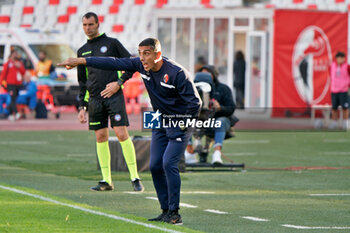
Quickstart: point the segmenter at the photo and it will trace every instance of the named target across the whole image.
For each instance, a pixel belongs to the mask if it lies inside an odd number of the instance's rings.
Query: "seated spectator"
[[[0,87],[0,118],[7,118],[7,117],[9,114],[9,112],[7,108],[10,104],[11,102],[11,98],[6,89],[1,86]]]
[[[35,74],[39,77],[51,76],[49,77],[52,79],[56,79],[57,77],[57,75],[55,71],[55,67],[53,65],[51,60],[47,59],[47,55],[45,51],[40,51],[39,54],[39,61],[36,66],[35,70]]]
[[[19,95],[17,98],[17,104],[23,104],[28,106],[30,110],[31,111],[35,110],[37,103],[37,86],[35,82],[31,80],[31,77],[27,72],[24,76],[24,84],[23,82],[24,87],[25,88],[19,91]]]
[[[222,152],[221,154],[222,146],[223,142],[227,133],[229,133],[231,127],[236,123],[233,117],[232,117],[236,106],[234,103],[231,89],[226,85],[219,82],[218,77],[218,72],[214,66],[206,65],[199,70],[201,72],[206,72],[210,73],[214,83],[214,91],[212,94],[212,106],[215,111],[214,119],[221,121],[221,128],[212,129],[214,136],[215,143],[213,147],[214,147],[214,152],[212,156],[212,164],[222,164],[223,162],[221,158]],[[186,149],[185,153],[185,157],[186,163],[193,163],[197,161],[195,157],[193,147],[190,142]],[[208,132],[209,135],[212,132]]]

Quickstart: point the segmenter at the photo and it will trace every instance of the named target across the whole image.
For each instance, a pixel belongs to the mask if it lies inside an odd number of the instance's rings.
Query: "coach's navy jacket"
[[[142,77],[149,94],[154,111],[159,110],[162,114],[173,115],[179,114],[186,115],[190,115],[195,118],[198,115],[201,104],[201,100],[190,75],[185,69],[173,61],[164,57],[163,58],[163,64],[160,70],[156,72],[151,71],[145,71],[139,58],[119,58],[97,57],[86,58],[86,65],[101,69],[114,70],[123,70],[132,72],[139,71]]]

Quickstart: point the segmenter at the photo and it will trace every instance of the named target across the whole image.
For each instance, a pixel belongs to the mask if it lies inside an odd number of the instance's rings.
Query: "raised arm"
[[[107,70],[121,70],[133,72],[139,71],[134,61],[136,61],[136,58],[121,58],[101,57],[88,57],[90,58],[86,58],[86,65],[89,66],[96,68]]]

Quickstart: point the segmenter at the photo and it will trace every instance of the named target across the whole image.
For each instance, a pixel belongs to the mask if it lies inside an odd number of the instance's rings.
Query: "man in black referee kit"
[[[200,98],[188,71],[173,61],[162,56],[160,43],[157,39],[149,38],[142,41],[139,45],[139,57],[135,58],[99,58],[95,57],[83,58],[69,58],[60,65],[70,69],[78,65],[87,65],[85,66],[109,70],[123,70],[133,72],[137,71],[141,73],[145,85],[148,91],[154,111],[168,115],[185,115],[193,118],[197,117],[201,104]],[[180,199],[180,187],[181,183],[178,166],[179,161],[184,152],[191,134],[191,130],[177,126],[152,130],[150,169],[160,205],[163,211],[158,217],[148,220],[153,221],[162,221],[178,225],[182,224],[182,219],[178,212]],[[119,84],[115,84],[115,90],[118,90],[123,81],[119,81]]]
[[[104,191],[113,190],[113,186],[111,176],[110,153],[108,141],[109,134],[108,129],[108,118],[110,118],[111,125],[120,143],[126,163],[128,167],[134,191],[143,191],[143,186],[140,180],[137,170],[136,158],[134,146],[128,134],[127,127],[129,124],[126,112],[124,97],[122,91],[119,92],[111,90],[111,83],[117,81],[121,74],[120,69],[112,71],[108,71],[86,66],[78,66],[78,78],[80,90],[79,99],[79,113],[78,118],[81,123],[87,123],[86,112],[88,109],[89,117],[89,129],[95,131],[96,139],[97,154],[103,178],[97,186],[90,188],[95,191]],[[129,53],[118,40],[106,36],[106,34],[99,34],[99,24],[97,14],[90,12],[84,15],[82,19],[83,28],[84,32],[88,38],[87,42],[78,51],[78,57],[88,57],[92,56],[105,57],[130,57]],[[129,79],[133,74],[128,72],[122,76]],[[105,94],[104,98],[101,93]]]

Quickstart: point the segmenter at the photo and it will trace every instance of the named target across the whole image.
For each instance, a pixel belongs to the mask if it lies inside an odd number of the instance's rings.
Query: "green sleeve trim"
[[[118,79],[122,80],[123,81],[125,80],[121,79],[122,73],[123,75],[122,71],[117,71],[118,75]]]
[[[122,81],[120,82],[122,83],[118,82],[120,85],[121,89],[125,88],[124,87],[123,85],[124,81],[121,77],[123,75],[122,71],[117,71],[118,76],[118,80]]]
[[[87,102],[89,101],[89,93],[87,90],[84,97],[84,101]]]
[[[87,89],[84,97],[84,101],[87,102],[89,101],[89,91],[88,93]],[[88,71],[87,67],[85,67],[86,77],[87,80],[88,78]]]
[[[87,80],[88,78],[88,71],[87,67],[85,67],[86,77]]]

